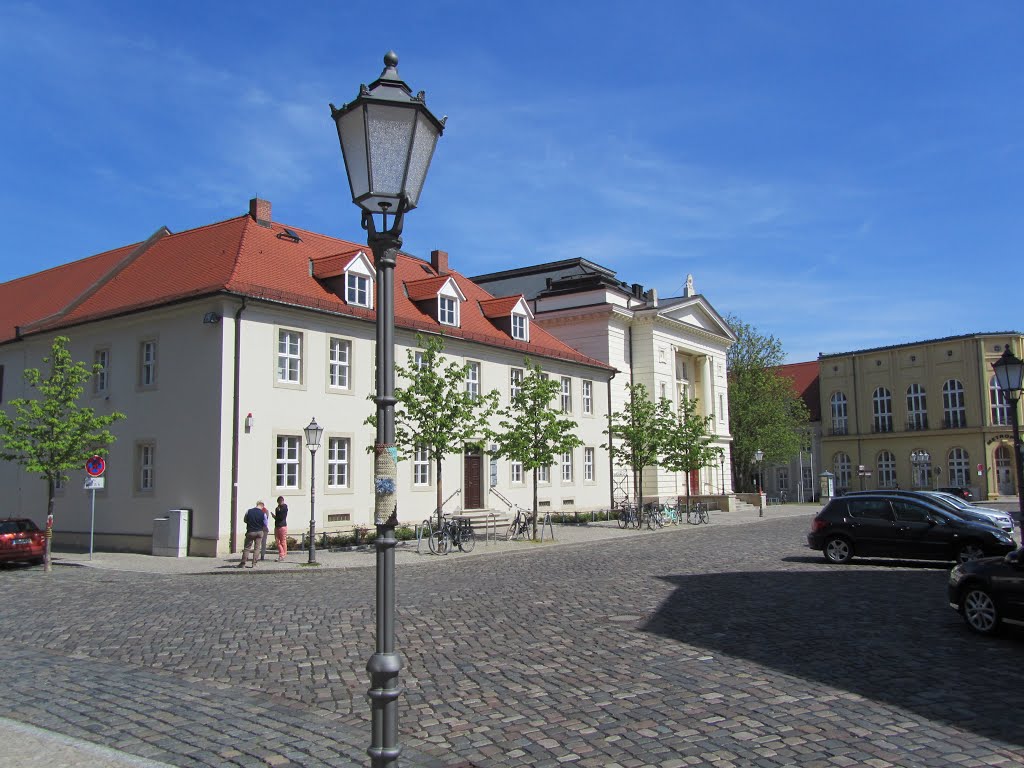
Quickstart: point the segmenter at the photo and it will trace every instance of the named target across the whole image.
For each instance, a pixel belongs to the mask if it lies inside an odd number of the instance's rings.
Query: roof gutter
[[[233,386],[232,431],[231,486],[229,547],[232,554],[237,553],[238,499],[239,445],[240,413],[239,408],[240,380],[241,322],[241,316],[247,305],[247,300],[244,294],[241,298],[241,304],[234,315]]]

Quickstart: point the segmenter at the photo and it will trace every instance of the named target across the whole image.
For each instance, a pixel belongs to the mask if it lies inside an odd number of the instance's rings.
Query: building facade
[[[823,426],[822,451],[826,469],[834,473],[837,492],[855,489],[969,487],[980,500],[1016,494],[1009,404],[996,383],[992,366],[1007,345],[1019,358],[1024,350],[1024,337],[1018,331],[966,335],[819,357],[821,410]]]
[[[56,335],[68,336],[73,359],[102,366],[82,399],[98,412],[122,411],[128,418],[114,425],[103,490],[95,492],[95,541],[98,548],[150,551],[155,519],[174,509],[190,509],[189,553],[210,556],[239,549],[244,511],[262,499],[271,508],[279,495],[290,505],[289,532],[297,536],[310,527],[311,461],[315,461],[316,531],[339,531],[373,524],[373,428],[364,422],[375,410],[375,269],[367,247],[272,222],[270,202],[251,200],[250,214],[177,234],[161,229],[147,240],[0,285],[0,383],[3,403],[27,396],[22,371],[41,365]],[[570,400],[562,408],[575,418],[583,446],[565,455],[540,479],[540,505],[551,510],[588,510],[609,506],[612,484],[604,443],[612,367],[567,345],[536,323],[523,297],[499,300],[449,267],[447,253],[434,250],[429,261],[400,253],[395,271],[395,360],[402,366],[418,347],[418,334],[442,335],[445,356],[467,366],[467,391],[497,391],[504,406],[527,358],[563,383]],[[516,464],[494,458],[484,437],[443,460],[444,511],[494,510],[503,514],[509,504],[532,506],[532,481]],[[409,458],[399,465],[398,510],[401,523],[417,523],[432,514],[437,500],[433,460],[415,447],[405,446]],[[55,543],[85,546],[92,527],[83,471],[72,471],[56,495]],[[46,513],[46,483],[14,464],[0,464],[0,480],[7,491],[8,514],[29,516],[41,523]],[[313,416],[324,429],[321,447],[311,458],[302,431]]]
[[[808,411],[808,424],[801,438],[801,450],[786,464],[774,464],[762,468],[764,494],[769,500],[783,502],[812,502],[820,496],[819,477],[823,469],[821,448],[822,428],[820,404],[819,361],[811,361],[780,366],[779,374],[792,381],[793,390],[804,403]]]
[[[521,295],[526,298],[537,324],[573,348],[618,370],[609,388],[609,411],[622,412],[627,400],[627,384],[643,384],[653,399],[666,398],[677,405],[681,397],[696,399],[699,414],[711,417],[712,444],[722,450],[722,461],[686,476],[656,467],[646,468],[643,480],[645,500],[671,500],[689,493],[699,495],[731,495],[730,446],[726,352],[736,338],[732,331],[706,298],[695,291],[692,275],[687,277],[684,296],[659,300],[656,290],[619,282],[614,271],[583,259],[577,258],[477,276],[471,279],[497,295]],[[635,478],[624,467],[612,466],[615,499],[629,498],[635,493]]]

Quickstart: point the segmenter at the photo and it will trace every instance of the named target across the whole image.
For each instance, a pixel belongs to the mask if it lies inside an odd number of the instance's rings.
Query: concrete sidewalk
[[[167,764],[161,763],[38,728],[5,718],[0,718],[0,743],[4,744],[2,764],[8,768],[167,768]]]
[[[90,559],[89,553],[53,553],[53,566],[75,566],[170,575],[219,573],[237,575],[316,568],[344,569],[376,566],[376,549],[371,545],[343,551],[316,549],[316,565],[309,564],[308,550],[290,550],[285,562],[277,562],[276,548],[268,547],[265,560],[258,561],[255,568],[239,569],[240,553],[212,558],[194,557],[173,558],[130,553],[94,552]],[[485,537],[478,532],[476,546],[470,554],[457,551],[443,557],[430,554],[426,540],[400,542],[395,553],[396,565],[439,563],[455,558],[476,557],[525,551],[535,551],[537,547],[583,544],[595,541],[645,535],[661,535],[674,531],[689,534],[705,529],[704,525],[679,524],[652,531],[645,529],[620,529],[614,519],[581,525],[554,525],[552,530],[544,531],[542,542],[504,541],[505,526],[499,527],[496,539],[491,536]],[[809,526],[811,518],[822,508],[819,504],[784,504],[766,506],[760,518],[757,509],[733,512],[713,511],[709,513],[711,527],[752,523],[784,517],[807,516]]]

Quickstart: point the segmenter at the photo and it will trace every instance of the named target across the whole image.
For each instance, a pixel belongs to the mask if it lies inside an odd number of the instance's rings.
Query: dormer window
[[[528,319],[526,315],[513,313],[511,316],[511,334],[513,339],[525,341],[529,341],[528,330]]]
[[[366,307],[370,307],[370,280],[366,276],[350,272],[347,274],[346,285],[346,299],[347,303],[358,306]]]
[[[456,298],[447,296],[440,295],[438,298],[438,322],[444,325],[455,326],[459,326],[459,305]]]

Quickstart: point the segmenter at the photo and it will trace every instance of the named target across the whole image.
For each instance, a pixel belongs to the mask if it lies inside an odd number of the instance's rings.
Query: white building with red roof
[[[363,424],[374,408],[375,276],[372,253],[367,247],[272,221],[269,201],[253,199],[249,214],[175,234],[163,227],[145,240],[0,285],[0,399],[28,397],[21,372],[41,365],[56,335],[69,336],[73,358],[104,366],[82,399],[98,412],[122,411],[128,418],[115,425],[103,490],[96,492],[96,547],[150,551],[155,519],[174,509],[191,509],[189,552],[201,556],[238,550],[244,511],[261,498],[271,509],[280,494],[290,506],[289,533],[299,535],[309,526],[310,459],[302,431],[312,416],[326,429],[316,458],[316,530],[335,531],[373,524],[373,468],[365,448],[374,442],[373,428]],[[470,365],[480,391],[496,390],[507,404],[511,378],[527,357],[586,396],[569,404],[583,445],[552,468],[540,486],[541,509],[581,511],[609,506],[613,480],[604,448],[613,364],[588,356],[539,325],[523,296],[497,298],[449,267],[447,253],[434,250],[429,261],[400,253],[395,272],[396,361],[403,365],[418,333],[444,335],[446,356]],[[444,461],[444,493],[461,492],[444,509],[507,511],[506,501],[526,507],[532,505],[531,479],[510,462],[494,460],[478,442]],[[82,472],[72,472],[57,494],[55,544],[87,546],[91,519]],[[12,464],[0,465],[8,513],[42,520],[46,512],[46,482]],[[433,512],[437,479],[404,461],[399,470],[399,521],[416,524]]]

